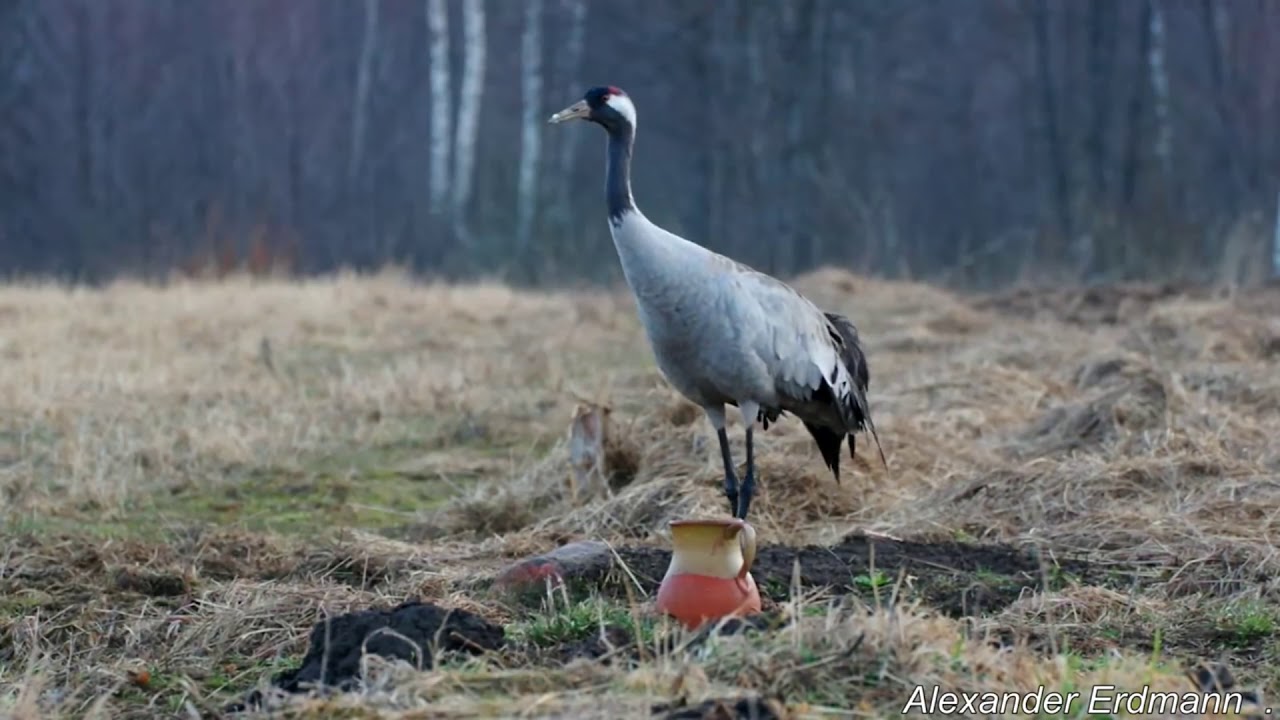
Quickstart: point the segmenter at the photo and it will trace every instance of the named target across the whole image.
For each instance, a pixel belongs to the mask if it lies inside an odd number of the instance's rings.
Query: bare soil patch
[[[898,600],[918,600],[951,617],[977,616],[1002,609],[1028,590],[1035,591],[1060,583],[1067,574],[1079,582],[1099,582],[1105,575],[1084,559],[1048,558],[1041,560],[1034,553],[1001,544],[978,545],[956,542],[920,542],[869,537],[854,534],[831,546],[802,546],[768,545],[760,548],[752,572],[766,599],[783,603],[796,591],[824,590],[836,595],[854,594],[869,600],[878,595],[886,601],[896,594]],[[655,593],[671,558],[669,550],[649,547],[622,547],[617,554],[648,593]],[[1123,583],[1124,573],[1112,567],[1104,579]],[[903,587],[894,587],[907,580],[911,583]]]

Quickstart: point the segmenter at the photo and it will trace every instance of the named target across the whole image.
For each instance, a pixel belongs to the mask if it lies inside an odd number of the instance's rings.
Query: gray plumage
[[[626,280],[636,300],[639,317],[662,374],[676,390],[703,409],[718,435],[725,467],[725,491],[736,516],[745,518],[754,486],[752,427],[759,420],[765,429],[788,412],[800,419],[815,440],[825,463],[839,483],[839,454],[846,437],[851,457],[855,454],[854,434],[868,429],[880,448],[866,398],[870,375],[855,325],[844,316],[823,311],[785,283],[689,241],[652,223],[635,205],[630,192],[629,167],[636,122],[635,108],[622,90],[611,87],[590,89],[581,101],[551,117],[554,123],[579,117],[603,125],[609,134],[606,186],[610,230]],[[725,405],[738,406],[746,427],[747,472],[739,495],[725,432]]]

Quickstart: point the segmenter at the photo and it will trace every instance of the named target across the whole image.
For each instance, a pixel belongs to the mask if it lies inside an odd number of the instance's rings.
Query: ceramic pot
[[[727,616],[743,616],[761,612],[761,602],[757,586],[750,572],[756,553],[756,535],[753,527],[741,519],[701,519],[672,521],[669,525],[672,534],[673,548],[672,558],[657,595],[658,609],[675,618],[688,628],[693,629],[709,621],[713,622]]]

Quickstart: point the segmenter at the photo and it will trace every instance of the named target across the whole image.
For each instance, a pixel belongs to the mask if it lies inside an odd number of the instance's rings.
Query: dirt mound
[[[473,654],[499,648],[505,641],[504,629],[466,610],[443,608],[433,604],[411,601],[389,609],[370,609],[346,614],[316,623],[309,634],[309,645],[300,667],[277,675],[272,684],[288,693],[305,692],[313,688],[330,687],[345,691],[355,688],[361,675],[362,656],[366,654],[405,661],[421,669],[431,669],[439,652],[461,652]],[[262,694],[256,691],[242,704],[228,709],[237,712],[262,705]]]
[[[656,704],[652,709],[655,715],[663,720],[785,720],[794,716],[780,700],[747,697],[735,699],[709,699],[695,705],[679,705],[672,703]]]

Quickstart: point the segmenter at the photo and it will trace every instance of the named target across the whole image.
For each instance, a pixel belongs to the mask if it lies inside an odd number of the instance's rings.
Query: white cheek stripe
[[[630,99],[624,96],[613,95],[607,100],[607,104],[622,115],[634,128],[636,124],[636,115],[634,106]]]

